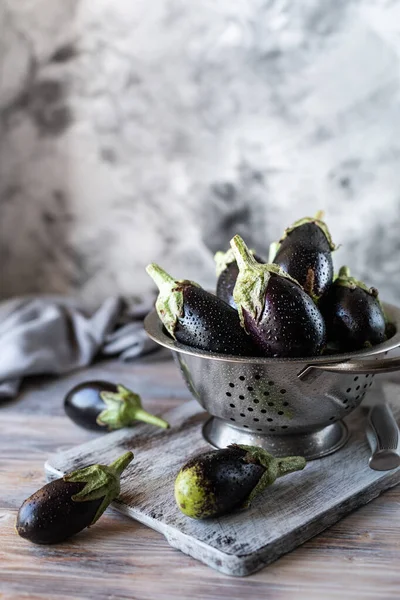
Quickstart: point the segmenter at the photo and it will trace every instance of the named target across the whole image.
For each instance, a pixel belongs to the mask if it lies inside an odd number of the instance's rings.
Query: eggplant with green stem
[[[300,284],[276,264],[258,264],[240,236],[236,235],[230,242],[239,267],[239,273],[234,291],[234,297],[242,324],[253,340],[266,356],[275,357],[305,357],[319,355],[325,347],[326,339],[326,331],[323,317],[311,298],[303,289]]]
[[[73,387],[67,394],[64,400],[64,408],[67,415],[70,419],[80,426],[90,430],[103,432],[131,426],[138,421],[144,422],[165,429],[170,426],[166,421],[146,411],[142,406],[141,397],[121,384],[115,384],[107,381],[90,380],[81,383]]]
[[[216,287],[216,295],[227,303],[233,308],[237,309],[233,296],[233,292],[239,271],[235,257],[231,248],[225,252],[220,251],[215,254],[214,258],[216,265],[217,284]],[[258,263],[264,263],[263,259],[250,250],[255,259]]]
[[[333,272],[332,252],[336,247],[326,224],[322,219],[324,214],[320,210],[314,218],[307,217],[299,220],[285,230],[284,235],[276,246],[274,256],[271,260],[295,279],[316,303],[328,291],[333,279]]]
[[[320,308],[325,320],[327,328],[328,341],[339,351],[345,352],[358,350],[371,347],[382,342],[386,339],[387,323],[383,308],[378,296],[377,288],[370,288],[363,282],[351,277],[349,267],[343,266],[339,271],[338,275],[321,303]]]
[[[189,460],[180,470],[176,478],[174,489],[176,503],[181,511],[186,515],[195,519],[202,519],[221,516],[236,509],[248,507],[256,496],[273,483],[277,478],[304,468],[307,463],[303,457],[298,456],[275,458],[260,447],[243,445],[232,445],[225,449],[214,450],[203,453]]]
[[[160,290],[156,303],[156,307],[159,317],[168,333],[177,341],[188,346],[210,352],[243,356],[256,356],[260,354],[251,339],[241,327],[237,311],[219,298],[203,289],[197,283],[187,280],[175,280],[159,266],[151,263],[146,269]]]
[[[18,512],[16,524],[16,531],[22,537],[36,544],[55,544],[63,541],[97,522],[107,507],[120,494],[120,475],[133,459],[133,452],[127,452],[108,466],[97,464],[80,469],[68,474],[45,485],[24,501]]]

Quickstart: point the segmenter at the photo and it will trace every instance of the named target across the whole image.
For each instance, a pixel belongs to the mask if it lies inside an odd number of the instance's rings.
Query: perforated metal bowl
[[[144,324],[148,335],[159,344],[170,349],[186,383],[192,394],[212,417],[203,428],[204,438],[216,447],[225,447],[231,443],[258,444],[276,455],[300,454],[309,459],[317,458],[336,451],[346,442],[348,435],[347,428],[342,419],[359,405],[373,383],[374,374],[400,370],[400,357],[385,358],[389,351],[400,346],[400,309],[386,303],[385,309],[391,323],[395,326],[396,332],[389,340],[368,350],[339,355],[298,359],[242,357],[203,352],[174,341],[165,330],[155,310],[148,314]]]

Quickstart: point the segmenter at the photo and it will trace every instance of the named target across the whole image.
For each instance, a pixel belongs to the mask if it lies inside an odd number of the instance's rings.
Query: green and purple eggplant
[[[326,330],[324,320],[317,306],[297,281],[276,264],[258,264],[240,236],[236,235],[230,242],[239,267],[239,273],[234,291],[234,297],[242,325],[265,356],[276,357],[304,357],[320,355],[323,350],[326,342]]]
[[[160,267],[155,264],[150,264],[146,270],[159,288],[159,293],[156,303],[156,307],[159,317],[168,333],[176,340],[181,343],[192,347],[210,352],[243,356],[258,356],[259,352],[251,339],[241,327],[237,311],[219,298],[203,289],[197,283],[187,280],[175,280]]]
[[[176,503],[181,511],[186,515],[195,519],[203,519],[222,516],[235,510],[248,507],[256,496],[273,483],[277,478],[304,468],[306,464],[305,458],[299,456],[275,458],[260,447],[241,445],[232,445],[225,449],[209,451],[196,456],[187,462],[180,470],[176,478],[174,489]]]

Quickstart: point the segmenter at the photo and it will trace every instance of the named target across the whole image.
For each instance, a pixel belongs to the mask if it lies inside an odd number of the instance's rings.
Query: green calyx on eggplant
[[[325,223],[322,219],[323,213],[319,211],[315,218],[306,217],[297,221],[290,227],[286,229],[283,236],[274,249],[273,263],[277,264],[298,281],[316,303],[327,291],[332,283],[334,271],[331,253],[336,247],[333,243],[330,233]]]
[[[369,288],[363,282],[351,277],[349,267],[341,267],[338,274],[325,297],[321,301],[320,308],[326,323],[329,343],[338,350],[344,352],[359,350],[363,348],[368,348],[385,341],[388,324],[376,288]]]
[[[233,292],[239,271],[234,254],[231,248],[225,252],[220,251],[215,254],[214,258],[216,265],[217,284],[216,287],[216,295],[227,303],[233,308],[237,309],[233,296]],[[251,249],[250,252],[258,263],[264,263],[263,259],[256,255]]]
[[[157,313],[169,334],[177,341],[192,347],[211,352],[244,356],[254,356],[259,354],[247,333],[241,327],[237,311],[219,298],[203,289],[196,283],[186,280],[175,280],[160,267],[155,264],[151,264],[146,269],[160,290],[156,303]]]
[[[133,459],[133,452],[127,452],[108,466],[97,464],[77,470],[58,479],[52,481],[41,488],[24,501],[19,510],[16,523],[16,531],[22,537],[34,543],[41,544],[52,544],[61,542],[92,525],[99,519],[107,507],[120,493],[120,475]]]
[[[237,235],[230,241],[239,267],[239,273],[234,291],[234,297],[242,325],[250,335],[256,345],[262,350],[264,355],[274,357],[303,357],[319,355],[323,350],[326,342],[326,331],[323,317],[313,301],[297,281],[276,264],[259,264],[255,261],[241,237]]]
[[[143,409],[140,396],[129,389],[120,384],[116,384],[105,381],[86,381],[79,384],[70,390],[64,400],[64,408],[68,417],[77,424],[87,429],[98,431],[108,431],[130,426],[139,421],[147,423],[164,429],[170,427],[167,422]]]
[[[176,478],[174,489],[176,503],[184,514],[195,519],[202,519],[221,516],[236,509],[247,508],[256,496],[273,483],[277,478],[304,468],[306,464],[305,458],[297,456],[281,458],[275,458],[263,449],[255,446],[239,445],[232,445],[225,449],[209,451],[201,454],[188,461],[180,470]]]

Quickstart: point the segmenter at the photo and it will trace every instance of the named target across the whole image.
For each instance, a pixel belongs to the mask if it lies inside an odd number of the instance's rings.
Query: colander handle
[[[395,371],[400,370],[400,357],[393,357],[387,359],[367,360],[363,360],[335,363],[330,363],[314,365],[308,365],[297,374],[298,378],[304,380],[309,379],[313,371],[317,370],[334,372],[334,373],[357,374],[374,374],[394,372]]]

